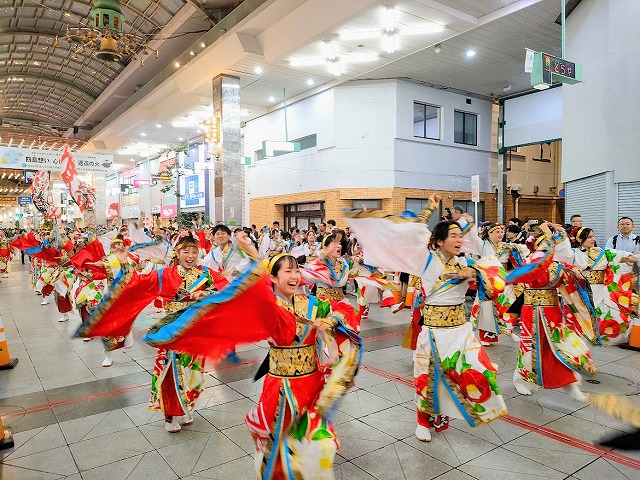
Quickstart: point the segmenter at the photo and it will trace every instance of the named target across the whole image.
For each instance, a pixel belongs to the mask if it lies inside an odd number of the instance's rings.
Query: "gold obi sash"
[[[276,377],[285,378],[296,378],[307,376],[316,372],[317,368],[317,348],[316,344],[286,347],[281,347],[271,346],[269,350],[269,374]]]
[[[597,284],[604,284],[605,274],[605,270],[598,270],[594,271],[590,270],[586,270],[582,272],[585,279],[592,285]]]
[[[525,289],[524,294],[524,305],[537,306],[558,306],[558,295],[556,289]]]
[[[324,297],[333,300],[338,301],[342,301],[345,297],[343,290],[340,288],[322,287],[318,286],[316,290],[316,297]]]
[[[460,305],[450,305],[446,306],[430,305],[425,305],[423,309],[423,324],[427,327],[457,327],[465,324],[466,322],[464,307],[461,303]]]

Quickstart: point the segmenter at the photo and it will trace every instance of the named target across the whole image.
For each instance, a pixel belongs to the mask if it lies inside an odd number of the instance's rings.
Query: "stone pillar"
[[[227,225],[241,225],[243,214],[243,206],[244,190],[241,178],[240,105],[240,91],[239,78],[225,75],[221,75],[213,79],[213,112],[219,126],[220,142],[216,144],[213,150],[215,153],[213,175],[209,174],[207,214],[212,222],[221,222]]]
[[[94,174],[94,186],[96,191],[95,210],[95,225],[101,225],[106,226],[106,180],[105,175],[101,174]]]

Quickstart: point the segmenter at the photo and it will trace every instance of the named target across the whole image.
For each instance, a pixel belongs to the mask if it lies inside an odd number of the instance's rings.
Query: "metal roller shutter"
[[[618,190],[617,200],[618,206],[618,217],[625,216],[631,217],[634,221],[634,225],[640,226],[640,182],[630,182],[626,183],[618,183]],[[638,231],[636,226],[635,232]]]
[[[607,218],[606,206],[602,196],[606,190],[606,174],[601,174],[565,183],[565,190],[566,194],[565,203],[565,211],[566,223],[568,223],[572,214],[581,214],[583,221],[583,226],[593,229],[595,234],[598,245],[604,246],[606,242],[606,216]]]

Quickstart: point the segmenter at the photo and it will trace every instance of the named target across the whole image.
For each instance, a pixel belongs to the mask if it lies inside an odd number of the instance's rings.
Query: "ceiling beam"
[[[420,4],[451,16],[469,24],[474,26],[478,26],[478,18],[473,16],[474,15],[467,14],[461,11],[445,5],[437,1],[433,0],[413,0]]]
[[[64,36],[66,32],[60,32],[56,30],[52,29],[42,28],[18,27],[0,27],[0,36],[11,35],[34,35],[51,37],[60,36]]]
[[[494,11],[479,18],[479,25],[483,25],[516,12],[523,9],[540,2],[541,0],[518,0],[518,1]]]
[[[27,78],[37,80],[41,80],[53,82],[54,84],[58,84],[81,93],[85,96],[90,98],[93,102],[97,97],[90,92],[80,87],[69,81],[49,75],[25,73],[9,73],[7,74],[0,74],[0,80],[5,80],[13,78]]]

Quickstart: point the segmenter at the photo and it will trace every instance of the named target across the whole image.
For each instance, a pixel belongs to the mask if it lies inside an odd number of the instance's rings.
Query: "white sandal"
[[[180,422],[177,422],[175,418],[170,422],[165,421],[165,430],[170,433],[176,433],[180,431],[182,429],[179,423]]]

